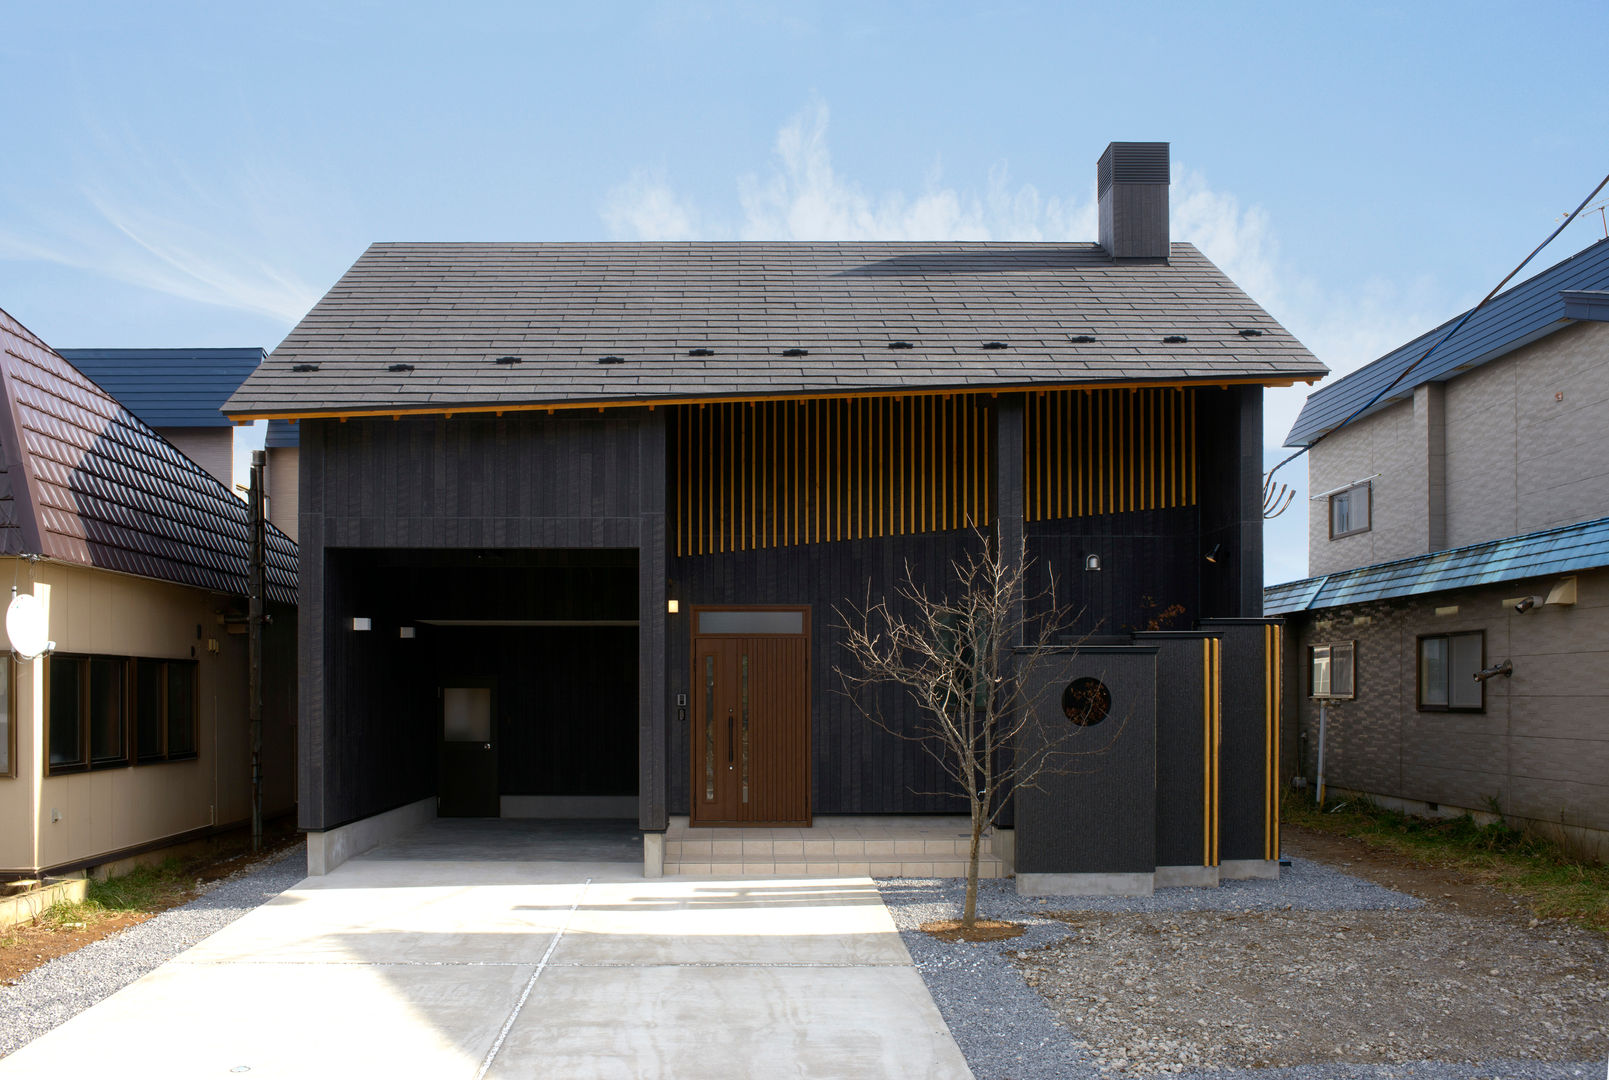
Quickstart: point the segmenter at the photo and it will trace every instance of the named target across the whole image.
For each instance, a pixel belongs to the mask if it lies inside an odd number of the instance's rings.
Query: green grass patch
[[[1320,810],[1306,792],[1287,791],[1281,819],[1290,824],[1350,837],[1442,867],[1462,870],[1494,886],[1525,898],[1539,917],[1567,919],[1609,935],[1609,867],[1577,859],[1557,843],[1508,824],[1494,805],[1494,819],[1483,823],[1468,814],[1449,818],[1421,818],[1385,808],[1363,798],[1335,799]]]
[[[109,912],[149,912],[171,904],[175,899],[188,893],[195,883],[192,866],[176,858],[170,858],[158,865],[138,867],[128,873],[101,881],[91,880],[87,887],[87,901]]]

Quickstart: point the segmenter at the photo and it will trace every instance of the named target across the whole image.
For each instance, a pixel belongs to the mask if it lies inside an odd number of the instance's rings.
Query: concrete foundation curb
[[[381,843],[437,818],[437,799],[433,796],[407,805],[326,831],[307,833],[307,860],[309,877],[325,875],[349,859],[371,849]]]

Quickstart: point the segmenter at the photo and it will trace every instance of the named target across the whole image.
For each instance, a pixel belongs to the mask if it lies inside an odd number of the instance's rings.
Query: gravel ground
[[[296,883],[306,875],[305,848],[294,847],[282,857],[236,877],[224,879],[202,896],[30,971],[10,986],[0,988],[0,1058],[10,1053],[119,990]]]
[[[1546,1080],[1604,1076],[1604,1062],[1569,1062],[1571,1051],[1606,1039],[1565,1030],[1559,1016],[1536,1019],[1552,999],[1602,1029],[1609,1017],[1602,980],[1609,978],[1601,940],[1552,923],[1533,932],[1546,947],[1531,957],[1533,941],[1515,942],[1510,924],[1424,910],[1424,902],[1305,860],[1295,860],[1278,881],[1225,882],[1219,889],[1168,889],[1147,898],[1059,898],[1046,902],[1017,896],[1012,881],[980,882],[979,915],[1023,922],[1026,934],[1000,943],[948,945],[917,929],[924,922],[959,917],[963,881],[884,879],[876,882],[924,979],[978,1080],[1090,1080],[1161,1074],[1224,1080]],[[1380,998],[1387,967],[1394,967],[1410,984],[1417,971],[1404,949],[1419,944],[1437,957],[1407,1011],[1419,1026],[1375,1030],[1359,1020],[1372,1015],[1364,1002],[1336,1009],[1337,987]],[[1440,1011],[1473,991],[1486,1030],[1475,1045],[1449,1056]],[[1488,975],[1498,954],[1512,981],[1544,985],[1535,1000],[1505,998],[1504,980]],[[1283,1065],[1298,1038],[1309,1048],[1309,1064]],[[1560,1051],[1553,1062],[1513,1058],[1552,1047]],[[1228,935],[1263,948],[1224,952]],[[1266,948],[1281,933],[1305,949]],[[1311,977],[1314,991],[1295,1001],[1289,991]],[[1185,934],[1211,941],[1211,948],[1189,949]],[[1191,955],[1190,971],[1179,970],[1179,953]],[[1338,962],[1356,966],[1340,983]],[[1167,968],[1156,965],[1158,949],[1168,952]],[[1215,1026],[1210,1039],[1200,1032],[1200,1020]],[[1233,975],[1237,963],[1248,970],[1246,980]],[[1264,1011],[1248,1013],[1248,999]]]

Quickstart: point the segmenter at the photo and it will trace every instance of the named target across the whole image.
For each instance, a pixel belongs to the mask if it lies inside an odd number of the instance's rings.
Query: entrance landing
[[[673,817],[665,835],[664,874],[732,877],[775,875],[799,876],[958,877],[966,874],[970,835],[968,819],[957,816],[836,816],[819,818],[810,828],[691,828],[686,817]],[[1005,876],[1002,835],[986,831],[980,856],[980,877],[995,878]]]

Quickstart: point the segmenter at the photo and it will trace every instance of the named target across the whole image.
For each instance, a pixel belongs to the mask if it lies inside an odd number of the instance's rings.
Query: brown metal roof
[[[240,595],[246,594],[249,535],[248,507],[226,487],[156,433],[4,311],[0,312],[0,554],[39,554],[54,559]],[[268,600],[296,603],[297,553],[294,543],[271,525],[268,529]]]
[[[1192,245],[1175,243],[1169,261],[1117,261],[1094,244],[918,243],[588,244],[378,244],[371,246],[225,405],[238,418],[670,401],[1122,383],[1245,382],[1280,384],[1321,377],[1327,369]]]

